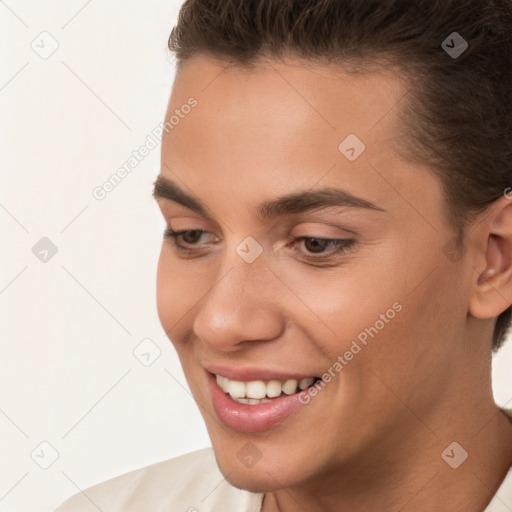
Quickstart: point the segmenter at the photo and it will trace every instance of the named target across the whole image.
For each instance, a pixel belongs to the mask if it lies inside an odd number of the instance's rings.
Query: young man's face
[[[248,71],[203,56],[190,59],[177,76],[166,117],[174,116],[169,134],[164,134],[161,174],[205,206],[202,214],[163,197],[158,203],[169,226],[175,231],[192,231],[176,241],[190,252],[176,250],[171,239],[164,240],[158,270],[158,310],[161,322],[177,351],[192,393],[202,412],[221,469],[232,484],[255,491],[268,491],[314,480],[332,470],[380,459],[394,463],[394,449],[405,435],[419,443],[439,443],[439,452],[454,439],[435,439],[431,430],[446,420],[450,402],[468,376],[454,364],[461,353],[470,279],[474,271],[464,260],[457,262],[444,247],[454,235],[444,218],[441,182],[427,168],[404,163],[393,151],[393,138],[398,134],[397,119],[406,91],[396,73],[353,76],[325,67],[311,67],[298,60],[284,64],[269,60]],[[243,382],[325,377],[323,383],[300,394],[283,395],[255,405],[236,402],[217,386],[214,374]],[[317,193],[327,189],[344,191],[335,196],[340,204],[306,209],[290,202],[260,211],[261,204],[292,194]],[[256,396],[262,388],[261,382],[249,386]],[[242,386],[235,382],[230,388],[235,396]],[[317,239],[342,240],[338,244]]]

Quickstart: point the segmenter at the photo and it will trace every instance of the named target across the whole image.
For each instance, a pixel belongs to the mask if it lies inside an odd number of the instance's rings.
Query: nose
[[[277,338],[281,335],[285,325],[284,312],[281,308],[278,299],[283,293],[279,288],[279,280],[263,262],[249,264],[241,260],[236,262],[218,278],[201,302],[193,323],[193,329],[196,336],[214,350],[227,352],[239,350],[242,345],[247,346],[244,342],[253,341],[269,341]]]

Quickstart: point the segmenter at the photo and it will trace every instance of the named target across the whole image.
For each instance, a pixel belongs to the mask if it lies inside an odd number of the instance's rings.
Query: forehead
[[[216,199],[216,188],[235,197],[260,193],[262,199],[290,191],[290,185],[309,189],[320,183],[326,186],[342,186],[348,191],[381,205],[382,201],[404,203],[399,189],[409,180],[439,196],[439,184],[431,173],[412,172],[410,164],[401,160],[392,147],[399,133],[400,113],[408,92],[407,85],[395,68],[364,74],[347,73],[339,66],[316,65],[300,59],[284,61],[264,60],[247,69],[206,56],[196,56],[185,63],[176,77],[166,117],[170,117],[193,97],[198,105],[164,136],[162,150],[162,172],[175,181],[176,175],[193,189]],[[354,161],[347,158],[346,150],[353,146],[359,154]]]
[[[395,68],[372,73],[358,74],[345,72],[342,66],[314,64],[303,59],[280,61],[265,59],[247,68],[199,54],[187,61],[177,74],[167,113],[167,119],[193,96],[199,104],[188,117],[169,133],[170,144],[193,140],[201,141],[203,152],[213,148],[218,154],[227,149],[233,159],[238,151],[243,158],[261,159],[262,145],[265,144],[265,153],[275,155],[289,148],[307,165],[317,158],[309,149],[322,148],[334,160],[339,157],[339,144],[351,134],[356,135],[366,147],[379,153],[381,161],[387,155],[400,126],[398,116],[408,88]]]
[[[270,122],[280,118],[294,122],[309,119],[311,131],[327,128],[334,130],[352,130],[364,134],[375,129],[376,125],[393,110],[407,92],[407,84],[399,69],[373,66],[374,72],[358,73],[351,72],[353,65],[316,64],[308,60],[296,58],[283,61],[264,58],[247,67],[202,55],[198,55],[185,62],[177,74],[169,109],[177,108],[186,96],[194,95],[202,100],[204,113],[211,113],[216,107],[224,119],[232,121],[243,118],[244,114],[261,120],[264,114]],[[392,114],[387,121],[394,120]]]

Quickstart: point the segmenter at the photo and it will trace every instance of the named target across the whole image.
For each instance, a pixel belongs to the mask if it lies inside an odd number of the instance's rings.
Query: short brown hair
[[[483,211],[503,194],[512,181],[512,5],[508,0],[186,0],[180,10],[178,21],[169,38],[169,48],[177,58],[178,66],[194,55],[204,53],[243,66],[250,66],[261,57],[284,58],[294,56],[316,61],[351,66],[351,71],[362,72],[372,64],[397,65],[410,85],[411,96],[401,112],[402,139],[401,154],[412,161],[427,163],[442,180],[447,218],[457,234],[455,240],[462,245],[465,229],[472,216]],[[493,350],[500,348],[510,326],[511,312],[511,306],[498,316],[493,335]],[[443,50],[442,43],[447,40],[452,47],[454,31],[469,44],[462,54],[454,57]]]

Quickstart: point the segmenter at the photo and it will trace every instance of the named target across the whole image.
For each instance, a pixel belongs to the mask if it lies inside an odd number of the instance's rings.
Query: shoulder
[[[263,496],[238,489],[228,483],[218,468],[212,448],[207,448],[145,467],[119,476],[89,488],[73,496],[59,507],[55,512],[85,512],[103,510],[111,512],[130,512],[180,510],[184,512],[207,512],[221,509],[226,511],[247,512],[259,512]]]

